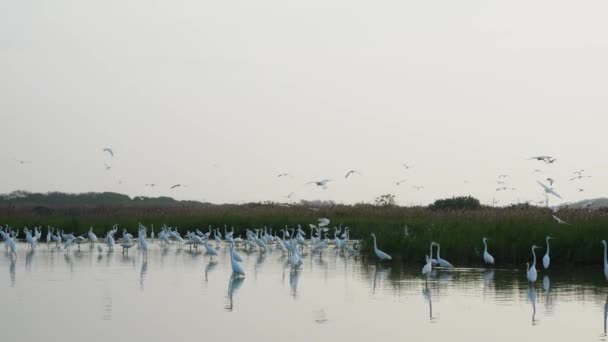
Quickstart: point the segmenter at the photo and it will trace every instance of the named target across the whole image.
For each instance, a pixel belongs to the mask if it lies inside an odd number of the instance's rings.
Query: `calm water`
[[[589,341],[606,340],[605,323],[608,288],[604,284],[602,270],[574,274],[570,272],[540,273],[535,289],[527,287],[524,271],[469,269],[436,272],[427,284],[419,275],[419,269],[379,267],[352,258],[345,260],[330,249],[321,256],[305,255],[304,268],[294,273],[285,265],[286,260],[278,250],[264,254],[240,252],[247,277],[232,281],[230,263],[226,248],[222,247],[219,256],[211,258],[205,254],[189,252],[187,247],[172,246],[166,249],[153,244],[146,261],[134,248],[126,258],[118,251],[100,254],[83,245],[82,252],[73,251],[67,256],[63,250],[41,246],[32,254],[26,245],[20,244],[18,256],[14,262],[2,251],[0,255],[0,323],[4,341],[33,341],[51,338],[63,341],[99,341],[136,339],[166,342],[168,338],[226,341],[248,339],[253,341],[362,341],[378,338],[383,340],[440,341],[452,340],[489,341],[538,340]]]

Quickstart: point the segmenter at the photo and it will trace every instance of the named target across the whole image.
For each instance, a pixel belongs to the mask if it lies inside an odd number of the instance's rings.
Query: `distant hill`
[[[31,206],[47,206],[52,207],[75,206],[174,206],[201,206],[206,203],[195,201],[179,201],[169,197],[153,197],[137,196],[132,198],[126,195],[112,192],[104,192],[98,193],[94,192],[73,194],[59,192],[35,193],[20,190],[5,194],[0,194],[0,205]]]
[[[592,199],[588,199],[572,203],[568,203],[567,206],[570,208],[601,208],[608,207],[608,198],[602,197],[600,198]]]

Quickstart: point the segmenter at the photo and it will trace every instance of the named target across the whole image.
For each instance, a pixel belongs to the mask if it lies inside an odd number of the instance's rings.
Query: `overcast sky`
[[[0,2],[0,194],[19,189],[34,191],[113,191],[134,195],[169,195],[177,198],[225,202],[281,200],[293,190],[295,199],[330,199],[347,203],[373,200],[376,195],[393,192],[400,204],[421,204],[443,196],[471,194],[488,204],[495,197],[502,205],[516,200],[542,200],[538,179],[555,178],[555,189],[568,201],[605,195],[608,188],[608,165],[604,151],[608,118],[608,1],[355,1],[351,0],[155,1],[22,0]],[[508,173],[515,191],[495,192],[498,174]],[[550,168],[526,158],[543,153],[559,158]],[[593,178],[569,182],[573,171],[583,168]],[[333,179],[326,191],[305,182],[325,178]],[[362,174],[343,179],[349,169],[360,170]],[[114,159],[101,150],[105,146],[115,149]],[[188,186],[169,190],[177,182]],[[277,178],[284,171],[294,177]],[[412,166],[409,172],[400,164],[404,162]],[[426,187],[419,191],[412,188],[416,184]],[[153,190],[143,184],[157,183]],[[394,182],[409,179],[397,187]]]

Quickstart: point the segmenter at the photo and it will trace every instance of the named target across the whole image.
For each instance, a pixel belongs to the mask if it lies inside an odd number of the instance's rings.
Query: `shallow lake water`
[[[280,250],[247,253],[240,249],[246,277],[233,280],[227,248],[221,247],[219,256],[212,257],[175,245],[163,249],[154,241],[146,259],[136,248],[123,257],[118,246],[113,253],[100,253],[83,244],[80,252],[73,250],[69,253],[42,244],[32,253],[25,244],[19,244],[17,258],[11,258],[2,250],[0,257],[0,327],[5,341],[36,341],[48,339],[64,341],[98,341],[139,339],[143,341],[194,340],[234,341],[247,339],[253,341],[366,341],[373,340],[448,341],[511,341],[516,340],[605,341],[608,292],[601,270],[540,272],[535,287],[528,287],[524,270],[457,269],[448,271],[435,271],[428,281],[421,277],[419,268],[380,265],[338,255],[330,248],[321,255],[305,253],[303,268],[292,272]]]

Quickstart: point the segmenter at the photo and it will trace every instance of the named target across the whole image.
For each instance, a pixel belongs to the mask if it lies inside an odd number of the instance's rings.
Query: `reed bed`
[[[153,225],[156,232],[164,224],[179,228],[182,233],[197,228],[206,230],[209,225],[234,227],[238,234],[246,228],[256,228],[265,227],[278,229],[299,224],[308,232],[308,223],[316,223],[318,218],[327,216],[332,222],[330,227],[340,224],[351,227],[351,239],[361,239],[363,256],[371,256],[370,233],[376,233],[379,248],[393,256],[394,262],[423,263],[431,241],[441,243],[441,256],[457,265],[475,266],[480,265],[483,251],[482,237],[489,237],[489,252],[496,258],[497,265],[520,265],[531,259],[530,247],[533,243],[545,247],[545,236],[550,235],[556,239],[551,241],[552,267],[579,265],[595,265],[603,263],[601,240],[608,239],[608,210],[565,209],[556,214],[570,225],[559,225],[551,216],[553,212],[544,208],[483,208],[476,210],[454,210],[440,211],[422,207],[380,207],[369,205],[337,206],[313,209],[303,206],[285,206],[270,204],[250,204],[246,205],[212,205],[185,207],[74,206],[45,208],[31,207],[0,207],[0,222],[18,228],[48,225],[79,234],[86,232],[92,226],[97,236],[102,236],[114,223],[134,233],[139,222],[149,226]],[[538,255],[544,254],[545,249],[537,250]],[[332,228],[330,238],[334,237]]]

